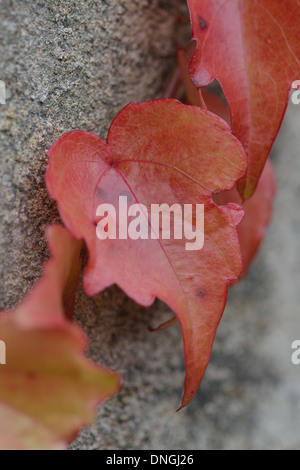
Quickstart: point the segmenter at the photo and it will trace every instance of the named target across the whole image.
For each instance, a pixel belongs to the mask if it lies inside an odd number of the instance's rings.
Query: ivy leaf
[[[216,78],[221,85],[230,107],[233,132],[244,146],[249,162],[247,174],[239,183],[239,191],[243,197],[248,198],[253,194],[283,119],[288,102],[289,92],[294,81],[300,78],[300,32],[298,21],[300,14],[300,4],[298,0],[284,0],[280,1],[268,0],[188,0],[192,24],[193,37],[199,44],[191,60],[190,71],[194,83],[199,87],[206,86]]]
[[[259,181],[254,195],[243,203],[243,208],[245,212],[245,216],[238,228],[238,231],[243,261],[243,269],[242,278],[246,275],[254,259],[257,254],[264,239],[265,238],[266,230],[271,220],[273,209],[273,203],[276,193],[276,179],[272,161],[268,159],[265,166]],[[229,202],[238,202],[237,199],[233,199]],[[236,194],[240,197],[237,190],[236,189]]]
[[[245,212],[245,216],[243,220],[237,228],[240,244],[243,262],[243,269],[242,278],[246,275],[265,237],[266,230],[270,222],[273,208],[273,202],[276,192],[276,183],[275,174],[271,160],[268,159],[253,196],[250,199],[242,200],[236,185],[232,190],[223,192],[214,196],[214,201],[219,204],[227,204],[233,202],[242,206]],[[204,99],[207,109],[222,118],[231,126],[229,108],[222,98],[205,90],[198,90],[192,82],[188,73],[188,59],[184,50],[178,50],[178,65],[186,91],[186,96],[189,104],[201,106]]]
[[[189,61],[188,56],[191,55],[191,51],[186,51],[183,49],[178,49],[177,54],[177,62],[180,73],[181,79],[184,85],[187,104],[200,107],[203,107],[223,119],[231,127],[230,111],[228,106],[224,99],[210,90],[206,89],[198,89],[192,81],[189,72]]]
[[[70,314],[74,300],[74,295],[81,264],[80,254],[82,242],[75,239],[62,226],[50,226],[47,232],[52,258],[46,263],[44,275],[25,299],[15,310],[0,314],[0,338],[6,345],[6,365],[0,365],[0,450],[28,450],[63,449],[75,436],[79,428],[89,423],[92,418],[95,407],[117,390],[119,379],[115,374],[95,366],[83,356],[86,345],[85,336],[77,326],[71,324],[65,317],[65,313]]]
[[[220,204],[226,204],[234,202],[241,205],[245,212],[245,217],[237,229],[239,237],[243,262],[243,269],[242,278],[246,275],[265,237],[266,229],[270,222],[273,209],[273,202],[276,192],[276,183],[273,165],[270,159],[268,159],[260,179],[256,190],[253,196],[249,199],[243,201],[236,187],[230,191],[221,193],[213,199]]]
[[[233,204],[220,208],[211,200],[214,192],[232,188],[237,180],[244,174],[247,162],[243,149],[225,122],[205,110],[184,105],[175,100],[159,100],[141,104],[131,104],[124,108],[112,123],[106,144],[95,135],[80,131],[73,131],[62,137],[49,151],[49,164],[46,177],[49,192],[56,201],[63,220],[73,235],[86,241],[89,253],[89,261],[85,271],[84,285],[88,295],[95,295],[112,284],[116,284],[138,303],[146,307],[151,305],[155,297],[160,298],[174,310],[179,320],[183,336],[186,365],[186,380],[182,407],[190,402],[201,381],[207,366],[216,330],[225,306],[228,282],[237,278],[241,271],[241,260],[236,229],[243,216],[243,212],[239,206]],[[186,240],[153,240],[111,239],[99,240],[96,235],[97,216],[96,211],[99,204],[112,204],[118,210],[120,195],[127,196],[129,205],[142,203],[150,212],[152,204],[203,204],[205,208],[205,247],[199,251],[186,251],[185,246]]]

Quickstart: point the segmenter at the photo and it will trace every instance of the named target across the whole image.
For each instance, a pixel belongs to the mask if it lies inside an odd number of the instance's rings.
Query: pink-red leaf
[[[219,96],[211,91],[199,89],[195,86],[191,79],[189,72],[189,61],[188,56],[186,51],[180,48],[177,53],[177,57],[178,67],[180,71],[181,78],[184,85],[187,103],[194,106],[203,107],[208,110],[225,120],[229,126],[231,126],[230,113],[229,108],[224,99]],[[190,54],[192,53],[188,51]]]
[[[89,251],[89,261],[86,269],[84,283],[87,294],[94,295],[116,282],[134,301],[148,307],[156,297],[163,299],[175,312],[182,327],[186,364],[186,380],[182,406],[190,402],[201,381],[208,362],[215,333],[225,305],[228,282],[237,278],[241,271],[241,260],[235,226],[241,221],[243,213],[240,207],[233,204],[222,208],[215,205],[211,197],[214,192],[232,188],[238,178],[243,175],[246,167],[246,158],[241,145],[232,135],[229,128],[222,120],[208,112],[195,107],[185,106],[174,100],[161,100],[146,103],[129,105],[115,118],[109,131],[107,144],[92,134],[79,131],[71,132],[62,137],[49,151],[49,165],[46,178],[49,192],[58,203],[60,213],[65,223],[74,235],[85,240]],[[185,250],[185,240],[142,240],[120,239],[99,241],[96,236],[96,210],[99,205],[105,203],[113,204],[117,210],[119,195],[127,195],[129,204],[142,203],[150,210],[152,204],[205,204],[205,247],[199,252]]]
[[[82,242],[75,239],[61,226],[51,226],[47,232],[52,258],[45,266],[45,274],[25,299],[14,311],[1,313],[0,318],[0,339],[6,344],[6,365],[0,365],[0,450],[16,450],[63,449],[75,436],[80,427],[89,423],[92,418],[96,405],[106,399],[118,389],[119,379],[115,374],[97,367],[85,358],[83,354],[86,347],[86,338],[79,328],[69,322],[65,317],[65,313],[70,315],[74,298],[74,293],[81,264],[80,254]]]
[[[242,278],[246,275],[264,239],[267,226],[269,225],[272,213],[273,202],[276,192],[276,184],[275,175],[272,163],[270,159],[268,159],[255,192],[251,198],[244,201],[240,195],[237,187],[214,196],[214,200],[220,204],[227,204],[233,202],[242,205],[245,212],[245,217],[237,229],[240,243],[243,262],[243,269]],[[185,87],[187,99],[190,104],[201,106],[203,99],[208,110],[216,114],[223,119],[230,125],[230,115],[228,105],[220,97],[206,91],[198,90],[192,82],[188,73],[188,60],[184,50],[178,50],[178,64]]]
[[[252,197],[243,202],[243,201],[236,187],[230,191],[219,194],[214,200],[220,204],[227,204],[231,202],[241,204],[245,212],[245,216],[238,228],[238,232],[243,262],[243,269],[242,278],[246,275],[265,237],[266,229],[270,222],[273,208],[273,202],[276,192],[276,184],[275,175],[272,163],[270,159],[268,159],[258,184],[256,191]]]
[[[221,84],[231,110],[233,131],[242,143],[247,153],[249,164],[246,176],[239,184],[239,190],[242,196],[248,198],[253,194],[279,129],[287,107],[289,91],[294,80],[300,79],[300,31],[298,23],[300,15],[300,4],[298,0],[188,0],[192,23],[193,38],[198,41],[198,47],[191,60],[190,71],[194,83],[199,87],[207,86],[215,77]]]

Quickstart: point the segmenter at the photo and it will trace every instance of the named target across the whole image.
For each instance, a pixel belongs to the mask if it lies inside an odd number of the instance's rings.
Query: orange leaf
[[[6,347],[6,365],[0,365],[0,450],[27,450],[62,449],[73,439],[80,428],[91,421],[96,405],[106,399],[118,389],[119,377],[108,371],[97,367],[84,357],[86,342],[85,336],[77,326],[71,324],[65,317],[65,305],[69,315],[74,301],[74,292],[81,264],[80,254],[82,242],[75,240],[62,226],[50,226],[47,232],[52,258],[46,263],[44,276],[16,309],[10,312],[5,312],[0,315],[0,338]]]

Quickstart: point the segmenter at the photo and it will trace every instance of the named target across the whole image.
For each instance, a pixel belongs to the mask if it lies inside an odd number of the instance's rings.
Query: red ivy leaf
[[[266,229],[270,222],[273,206],[273,202],[276,192],[276,180],[272,162],[268,159],[254,194],[250,199],[243,201],[236,186],[232,190],[224,192],[214,196],[214,200],[219,204],[227,204],[233,202],[242,205],[245,212],[245,217],[237,229],[240,243],[243,262],[243,269],[242,278],[246,275],[258,251],[265,236]],[[178,64],[185,87],[187,99],[190,104],[201,106],[203,99],[208,110],[216,114],[223,119],[230,125],[230,114],[228,106],[220,97],[204,90],[198,90],[192,82],[188,73],[188,59],[184,50],[178,50]]]
[[[227,204],[231,202],[237,203],[242,205],[245,212],[245,216],[238,228],[238,232],[241,248],[243,263],[243,269],[242,278],[246,275],[265,237],[266,229],[270,222],[273,208],[273,202],[276,192],[276,184],[275,175],[272,163],[270,159],[268,159],[258,184],[256,191],[252,197],[243,202],[241,197],[236,187],[233,190],[219,194],[214,200],[220,204]]]
[[[43,277],[19,306],[13,312],[5,312],[0,315],[0,339],[5,342],[7,355],[6,365],[0,365],[0,450],[28,450],[61,449],[74,438],[78,429],[91,421],[96,405],[106,399],[118,389],[119,379],[115,374],[95,366],[83,356],[87,341],[81,330],[65,319],[65,305],[69,314],[74,300],[74,290],[81,264],[80,254],[82,242],[75,239],[61,226],[51,226],[47,232],[52,258],[45,266],[45,272]]]
[[[140,104],[130,104],[114,119],[109,132],[107,144],[92,134],[80,131],[71,132],[62,137],[49,151],[49,165],[46,178],[49,192],[57,202],[63,220],[74,235],[86,241],[90,257],[85,273],[85,288],[88,294],[94,295],[115,283],[137,302],[144,306],[150,306],[156,296],[166,302],[177,314],[183,334],[187,373],[182,407],[190,402],[202,379],[208,362],[216,329],[224,309],[228,282],[240,276],[241,264],[236,228],[243,215],[240,207],[233,204],[221,208],[215,205],[212,199],[212,193],[225,189],[230,189],[245,172],[246,160],[241,144],[232,135],[228,126],[219,118],[206,111],[195,107],[185,106],[175,100],[161,100]],[[201,251],[185,251],[185,240],[98,240],[96,236],[96,209],[99,204],[109,203],[118,208],[119,195],[127,195],[130,203],[142,203],[150,210],[150,204],[205,204],[205,244]]]
[[[215,94],[210,90],[202,90],[197,88],[192,81],[189,72],[189,61],[187,52],[183,49],[179,49],[177,53],[177,57],[178,67],[180,71],[181,78],[184,85],[186,97],[186,102],[191,105],[200,107],[204,107],[221,118],[226,121],[229,126],[231,126],[230,111],[228,106],[224,99]]]
[[[204,103],[202,90],[197,88],[192,81],[189,72],[189,61],[187,53],[184,49],[177,49],[177,62],[178,68],[180,72],[181,79],[184,85],[185,91],[185,102],[190,105],[196,106],[207,109],[206,103]]]
[[[199,87],[207,86],[215,78],[221,84],[231,110],[233,132],[243,144],[249,160],[248,171],[245,178],[239,182],[239,190],[242,196],[248,198],[253,194],[283,119],[288,101],[288,94],[294,80],[300,78],[300,31],[298,23],[300,15],[300,5],[298,0],[284,0],[280,1],[268,0],[226,0],[188,0],[192,23],[193,36],[198,42],[198,47],[191,60],[190,71],[194,83]]]
[[[273,209],[273,202],[276,192],[276,181],[275,174],[272,162],[268,158],[254,194],[251,198],[246,200],[243,205],[245,213],[244,219],[238,227],[238,231],[243,261],[243,269],[242,278],[246,275],[265,237],[266,229],[270,223]],[[236,193],[238,196],[238,192],[236,189]],[[234,198],[231,202],[235,202]]]

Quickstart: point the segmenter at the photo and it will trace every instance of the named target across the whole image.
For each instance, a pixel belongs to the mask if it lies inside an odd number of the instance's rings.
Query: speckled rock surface
[[[273,222],[261,252],[246,280],[231,290],[228,305],[216,339],[211,362],[201,388],[192,404],[180,413],[175,412],[180,402],[184,376],[184,367],[180,332],[177,326],[159,334],[150,334],[146,326],[159,324],[171,315],[170,310],[158,301],[148,310],[140,308],[115,287],[90,300],[79,290],[76,305],[76,318],[90,337],[89,356],[100,363],[118,370],[123,376],[123,391],[99,409],[95,423],[83,432],[71,448],[78,449],[163,449],[300,448],[300,368],[291,363],[291,342],[300,338],[300,213],[299,209],[300,187],[300,107],[291,105],[273,154],[279,185]],[[1,277],[0,308],[10,307],[17,303],[39,275],[47,252],[43,235],[46,224],[59,220],[54,203],[48,197],[44,184],[44,172],[47,161],[45,151],[64,132],[78,128],[105,136],[112,118],[126,103],[161,97],[166,77],[175,62],[175,46],[189,33],[184,0],[113,0],[109,1],[81,0],[54,1],[2,0],[0,4],[0,78],[7,84],[7,105],[0,105],[1,241]]]

